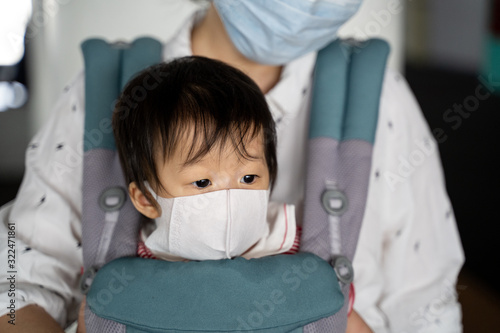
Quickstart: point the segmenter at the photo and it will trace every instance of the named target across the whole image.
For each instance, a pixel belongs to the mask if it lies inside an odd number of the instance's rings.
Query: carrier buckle
[[[85,270],[80,279],[79,288],[82,293],[82,294],[86,295],[88,292],[95,276],[96,276],[98,269],[97,267],[93,266],[91,266],[91,267]]]
[[[332,267],[333,267],[339,281],[346,285],[352,283],[354,276],[354,270],[351,261],[347,257],[343,256],[339,256],[332,259],[330,263]]]
[[[348,206],[348,201],[346,196],[341,190],[335,189],[329,189],[324,191],[321,198],[323,207],[327,212],[329,214],[335,216],[341,216],[347,210]]]
[[[127,195],[124,189],[118,186],[110,187],[105,190],[101,194],[99,198],[99,205],[103,211],[107,212],[111,212],[118,211],[124,204],[126,200]]]

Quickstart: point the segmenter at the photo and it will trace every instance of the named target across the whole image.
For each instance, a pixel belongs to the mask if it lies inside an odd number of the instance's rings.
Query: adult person
[[[414,98],[404,80],[398,73],[387,70],[383,87],[366,211],[354,260],[356,297],[353,315],[360,327],[348,328],[378,332],[460,332],[460,310],[454,291],[456,277],[463,262],[463,255],[450,204],[446,194],[436,145]],[[77,286],[82,259],[79,244],[81,237],[81,154],[82,138],[89,139],[83,131],[84,98],[84,76],[80,74],[61,97],[50,120],[28,147],[25,176],[16,201],[4,207],[0,213],[0,233],[5,234],[9,222],[16,222],[19,265],[16,288],[16,329],[20,332],[42,331],[55,332],[75,317],[81,300]],[[235,29],[234,21],[245,22],[245,13],[253,13],[249,17],[260,17],[267,4],[278,1],[237,1],[244,6],[253,2],[261,4],[252,7],[252,11],[218,11],[212,4],[206,13],[198,13],[189,19],[172,40],[165,45],[164,60],[192,54],[221,60],[242,70],[253,79],[264,93],[277,124],[279,173],[272,199],[301,206],[303,198],[307,117],[310,103],[311,81],[315,58],[315,51],[300,46],[301,52],[293,55],[297,59],[276,64],[264,64],[255,60],[265,58],[278,50],[269,50],[266,42],[250,51],[236,45],[246,40],[257,43],[263,35],[274,29],[269,20],[262,20],[251,39]],[[5,314],[9,300],[6,272],[0,273],[0,314]],[[4,315],[0,319],[0,330],[12,328]],[[339,12],[338,22],[344,22],[349,15]],[[0,250],[6,256],[7,250],[3,244]]]

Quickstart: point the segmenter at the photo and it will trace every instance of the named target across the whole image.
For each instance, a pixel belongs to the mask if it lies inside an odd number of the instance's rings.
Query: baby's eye
[[[198,188],[203,189],[201,188],[205,188],[210,185],[212,185],[211,184],[210,180],[206,179],[201,179],[203,180],[199,180],[192,183],[194,185]]]
[[[241,182],[247,184],[252,184],[254,182],[256,177],[259,177],[255,175],[246,175],[242,177]]]

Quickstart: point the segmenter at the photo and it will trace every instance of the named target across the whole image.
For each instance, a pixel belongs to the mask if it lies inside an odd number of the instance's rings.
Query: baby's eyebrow
[[[256,155],[246,154],[242,157],[244,157],[256,160],[264,159],[264,155],[263,154],[259,154],[255,156]]]
[[[199,161],[195,161],[189,160],[178,164],[179,173],[182,174],[188,172],[191,168],[192,167],[196,165]]]
[[[178,164],[181,169],[181,171],[183,171],[188,167],[192,166],[200,162],[200,159],[190,159]]]
[[[265,161],[265,159],[264,155],[260,154],[256,156],[248,154],[244,154],[246,155],[239,156],[239,162],[240,164],[253,163],[258,163],[262,161]]]
[[[179,163],[179,166],[182,168],[191,166],[201,162],[205,157],[206,154],[202,156],[201,156],[198,154],[194,154],[194,156],[190,155],[188,155],[184,161],[185,162]]]

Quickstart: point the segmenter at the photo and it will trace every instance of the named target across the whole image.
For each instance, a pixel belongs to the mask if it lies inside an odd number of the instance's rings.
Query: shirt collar
[[[283,68],[279,82],[266,94],[266,98],[275,119],[280,119],[283,117],[293,117],[299,113],[304,107],[304,102],[309,100],[304,96],[308,96],[312,81],[312,76],[317,52],[311,52],[288,63]]]

